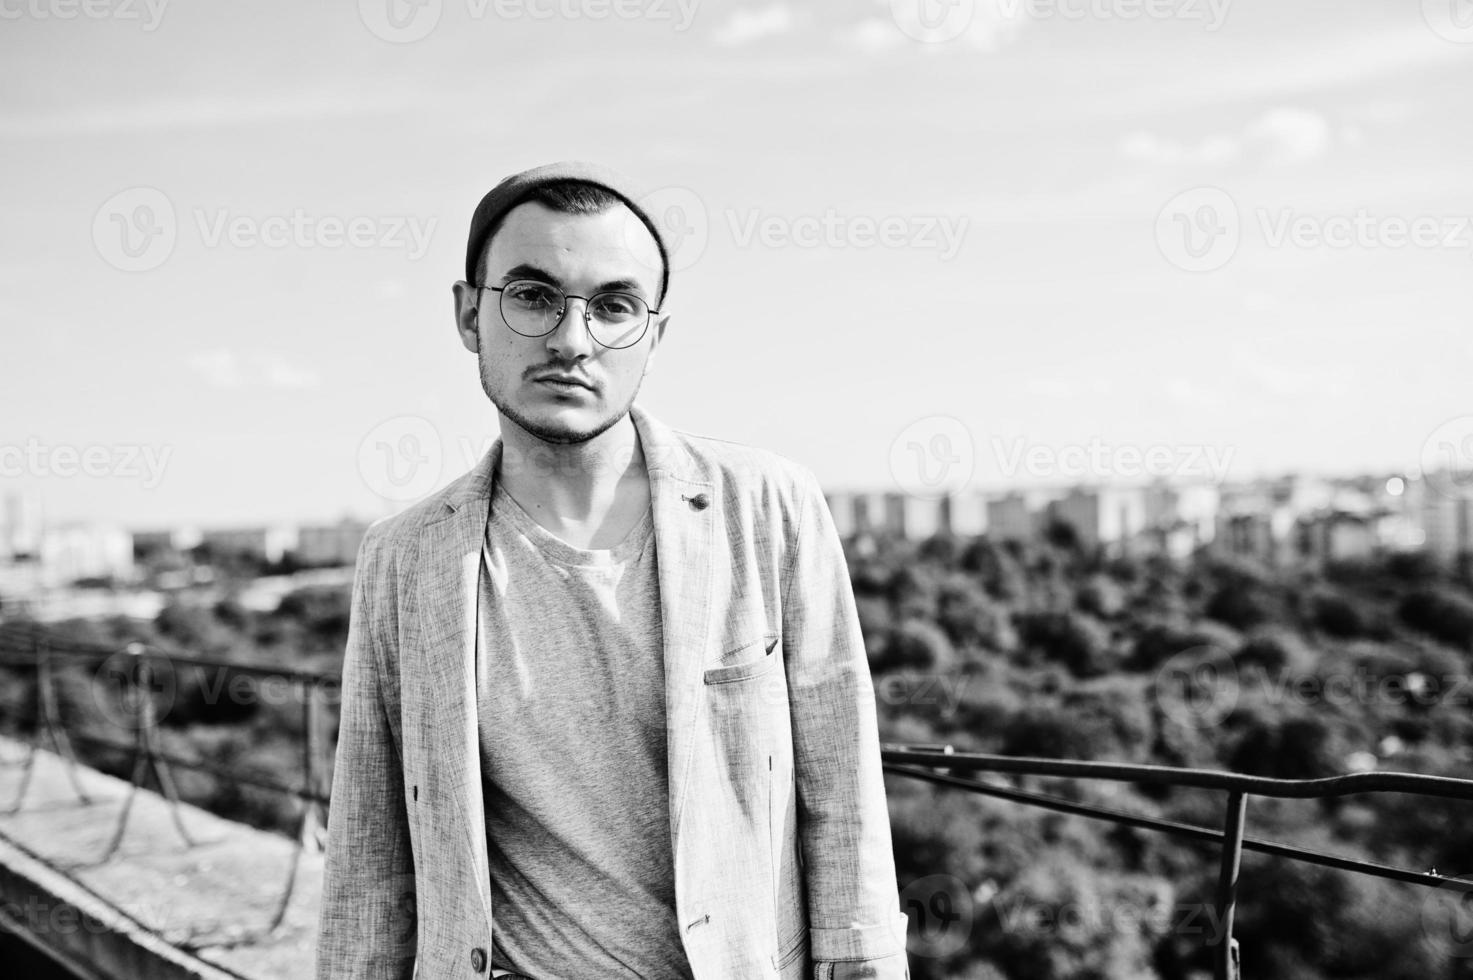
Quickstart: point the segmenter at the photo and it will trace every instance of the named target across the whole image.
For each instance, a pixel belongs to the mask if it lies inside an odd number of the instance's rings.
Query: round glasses
[[[637,344],[647,330],[650,315],[659,311],[650,309],[643,299],[632,293],[613,291],[598,292],[587,298],[565,294],[559,287],[536,280],[515,280],[500,287],[483,285],[479,287],[500,293],[499,307],[503,322],[517,334],[528,337],[542,337],[554,331],[565,316],[568,299],[581,299],[585,304],[583,320],[593,340],[606,348],[621,349]]]

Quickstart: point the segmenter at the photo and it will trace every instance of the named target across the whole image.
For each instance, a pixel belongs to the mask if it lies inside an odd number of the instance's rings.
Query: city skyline
[[[1074,471],[1061,467],[1053,475],[1000,478],[985,482],[970,477],[960,484],[953,481],[944,492],[924,487],[915,469],[895,471],[892,445],[892,468],[886,476],[873,483],[835,483],[819,479],[825,494],[898,495],[921,501],[961,497],[996,498],[1014,494],[1037,495],[1061,494],[1073,489],[1205,486],[1223,490],[1301,479],[1340,483],[1402,479],[1410,483],[1424,478],[1424,470],[1415,462],[1403,467],[1376,467],[1353,470],[1280,469],[1241,475],[1227,473],[1220,478],[1201,473],[1155,473],[1143,465],[1123,474],[1097,470]],[[398,513],[437,491],[469,469],[486,450],[479,447],[471,463],[452,473],[450,461],[443,459],[434,471],[440,476],[431,483],[423,475],[398,487],[386,484],[384,473],[378,466],[365,466],[360,457],[357,479],[376,488],[367,507],[271,514],[215,515],[205,512],[133,520],[93,510],[71,513],[55,509],[46,495],[47,480],[29,482],[5,479],[8,475],[0,465],[0,496],[20,501],[28,513],[39,513],[41,522],[52,527],[96,523],[143,531],[170,528],[216,528],[303,525],[327,526],[344,521],[372,521]],[[88,479],[82,451],[68,458],[67,468],[77,479]],[[1433,473],[1473,473],[1473,467],[1439,468]],[[1473,417],[1457,417],[1456,428],[1473,430]],[[137,472],[147,474],[147,464],[138,456]],[[0,514],[0,528],[7,526],[4,514]]]

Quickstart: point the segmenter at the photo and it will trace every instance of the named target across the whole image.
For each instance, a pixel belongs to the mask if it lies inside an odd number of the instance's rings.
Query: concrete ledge
[[[238,980],[239,974],[222,970],[178,949],[70,879],[0,837],[0,919],[6,928],[43,951],[46,955],[87,980]]]
[[[30,787],[18,812],[0,815],[0,910],[6,927],[86,980],[183,980],[311,980],[323,862],[321,853],[303,852],[294,876],[294,891],[279,929],[266,933],[293,868],[294,844],[287,838],[226,820],[196,807],[181,804],[180,816],[195,845],[189,847],[179,835],[166,800],[150,791],[136,793],[120,848],[106,863],[98,863],[113,835],[130,787],[127,782],[81,766],[78,775],[91,803],[80,802],[71,786],[63,761],[52,753],[38,750]],[[0,736],[0,807],[14,803],[28,746]],[[187,774],[175,771],[176,780],[187,781]]]

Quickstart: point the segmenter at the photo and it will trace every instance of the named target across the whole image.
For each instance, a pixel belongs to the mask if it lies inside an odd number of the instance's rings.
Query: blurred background
[[[824,0],[378,0],[236,4],[163,0],[0,0],[0,323],[0,625],[9,659],[0,706],[18,781],[52,730],[71,731],[88,770],[133,776],[137,665],[108,659],[135,641],[171,679],[153,692],[161,747],[218,771],[174,769],[183,799],[287,843],[306,840],[330,773],[301,773],[303,753],[330,761],[336,704],[305,710],[340,668],[353,560],[364,530],[471,468],[498,430],[450,315],[471,209],[500,177],[552,159],[598,159],[636,177],[674,242],[670,330],[639,402],[674,427],[771,448],[815,470],[848,553],[887,744],[1220,769],[1290,778],[1386,770],[1473,777],[1473,401],[1473,183],[1473,7],[1465,0]],[[888,784],[916,980],[1208,977],[1214,849],[892,776]],[[1446,891],[1248,854],[1237,930],[1248,975],[1283,978],[1473,977],[1473,916]],[[1467,802],[1362,795],[1341,801],[1252,804],[1250,834],[1449,876],[1473,871]],[[1013,782],[1205,827],[1221,825],[1220,793],[1017,777]],[[310,912],[297,908],[259,946],[310,949]],[[202,955],[228,944],[191,926],[172,946]],[[321,673],[279,686],[224,664]],[[51,673],[38,649],[75,654]],[[11,932],[54,937],[10,914]]]

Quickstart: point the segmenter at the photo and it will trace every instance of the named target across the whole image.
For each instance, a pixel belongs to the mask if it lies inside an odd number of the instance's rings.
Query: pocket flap
[[[741,680],[766,673],[781,659],[777,654],[780,638],[774,636],[755,640],[729,651],[723,655],[719,665],[705,670],[703,676],[704,683],[709,685]]]

